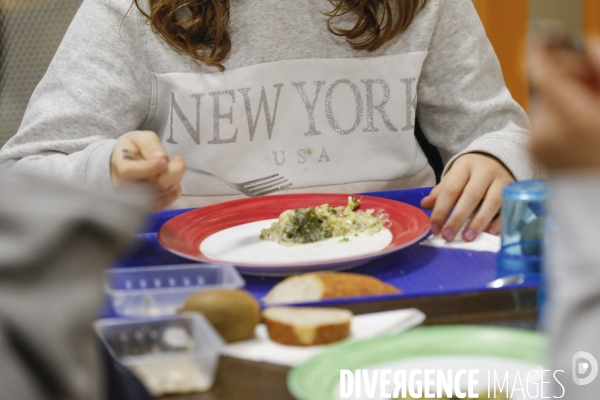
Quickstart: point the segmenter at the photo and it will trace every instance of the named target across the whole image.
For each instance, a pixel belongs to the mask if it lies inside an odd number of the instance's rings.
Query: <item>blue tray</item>
[[[485,284],[496,278],[496,254],[488,252],[475,252],[463,250],[433,248],[416,244],[348,271],[374,276],[402,290],[402,294],[383,296],[340,299],[323,301],[318,304],[339,304],[410,297],[441,295],[492,290],[486,288]],[[175,255],[162,248],[157,241],[157,232],[166,221],[189,210],[183,209],[157,212],[151,215],[144,233],[139,234],[136,246],[116,263],[115,268],[190,263],[190,261]],[[366,193],[368,195],[400,201],[419,207],[421,199],[429,193],[432,188],[413,189]],[[283,278],[244,276],[246,283],[245,289],[259,299]],[[535,278],[529,278],[519,287],[537,287],[540,281]],[[111,315],[112,311],[108,305],[103,315]]]

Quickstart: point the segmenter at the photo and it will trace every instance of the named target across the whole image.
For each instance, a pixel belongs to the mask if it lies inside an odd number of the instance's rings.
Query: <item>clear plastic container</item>
[[[107,319],[96,321],[94,328],[112,358],[132,372],[153,396],[201,392],[209,390],[214,384],[220,353],[225,344],[220,336],[201,314],[193,313],[185,313],[177,316],[136,319]]]
[[[105,291],[108,296],[117,315],[131,317],[172,315],[176,314],[187,298],[197,292],[209,289],[236,289],[244,286],[245,282],[233,266],[216,264],[187,264],[183,265],[148,267],[120,268],[105,270]]]

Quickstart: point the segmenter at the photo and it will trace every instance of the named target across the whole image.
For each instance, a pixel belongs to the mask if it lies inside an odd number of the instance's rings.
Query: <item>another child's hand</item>
[[[591,43],[588,55],[584,55],[572,50],[561,48],[552,48],[542,43],[532,44],[529,50],[529,64],[530,80],[536,93],[531,109],[532,134],[531,151],[549,170],[570,169],[600,169],[600,43],[596,40]]]
[[[181,182],[185,169],[185,165],[181,157],[175,156],[169,161],[168,156],[156,134],[151,131],[143,131],[119,139],[114,148],[111,158],[111,172],[113,184],[117,186],[134,183],[142,183],[151,185],[155,191],[154,208],[158,210],[165,208],[181,196]],[[142,159],[132,160],[124,157],[123,149],[142,155]]]
[[[462,235],[464,241],[473,241],[485,228],[490,233],[496,235],[500,233],[500,219],[497,215],[501,207],[502,201],[502,190],[505,185],[514,181],[512,174],[500,161],[493,157],[482,153],[470,153],[457,158],[443,179],[421,203],[422,208],[433,209],[431,217],[431,233],[436,234],[441,233],[445,240],[452,241],[460,229],[475,211],[475,215],[464,230]]]

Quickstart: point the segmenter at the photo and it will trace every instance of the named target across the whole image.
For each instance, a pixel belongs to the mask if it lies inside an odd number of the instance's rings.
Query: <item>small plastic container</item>
[[[245,286],[245,281],[233,266],[216,264],[186,264],[180,265],[149,267],[121,268],[110,269],[105,271],[105,291],[109,298],[116,314],[120,316],[135,317],[175,315],[188,297],[197,292],[209,289],[236,289]]]
[[[202,392],[209,390],[214,384],[220,353],[225,344],[220,336],[201,314],[193,313],[185,313],[177,316],[137,319],[107,319],[95,321],[94,328],[112,358],[133,373],[153,396]]]

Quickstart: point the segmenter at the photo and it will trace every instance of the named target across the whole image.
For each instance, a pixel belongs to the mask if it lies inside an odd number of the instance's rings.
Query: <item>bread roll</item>
[[[353,313],[347,310],[332,308],[288,307],[272,307],[265,310],[262,315],[272,341],[282,344],[300,346],[322,345],[345,339],[350,335],[350,323]]]
[[[267,304],[286,304],[315,301],[334,298],[353,297],[400,293],[400,290],[371,276],[352,273],[334,272],[318,272],[294,276],[287,278],[273,287],[262,300]]]

